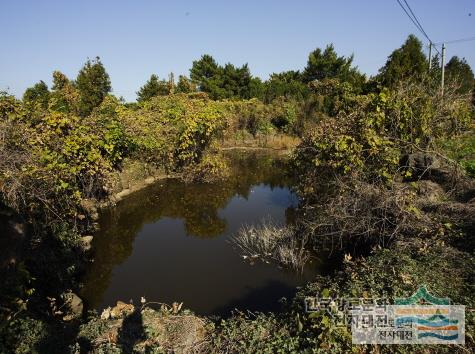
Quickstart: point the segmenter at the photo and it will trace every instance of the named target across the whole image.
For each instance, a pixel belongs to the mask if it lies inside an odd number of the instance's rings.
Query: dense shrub
[[[259,135],[265,135],[276,132],[294,133],[294,127],[297,121],[299,110],[299,105],[296,101],[288,100],[283,97],[279,97],[270,103],[266,104],[259,100],[255,99],[236,101],[222,101],[221,103],[225,108],[228,113],[228,125],[227,134],[242,130],[246,131],[255,137]]]
[[[197,182],[210,183],[220,181],[224,179],[229,176],[229,165],[224,157],[215,153],[209,153],[203,156],[203,157],[199,163],[191,165],[185,168],[183,177],[186,182]]]
[[[225,107],[220,103],[203,98],[190,98],[184,94],[156,97],[144,103],[137,109],[129,109],[112,96],[108,96],[89,116],[82,118],[72,113],[53,109],[36,111],[34,115],[18,101],[11,96],[3,94],[0,98],[0,172],[0,192],[5,203],[45,224],[65,221],[74,224],[83,198],[102,198],[106,193],[109,173],[119,168],[123,157],[130,156],[145,160],[168,169],[178,169],[188,164],[198,162],[212,139],[226,124]]]
[[[129,137],[133,156],[170,168],[182,166],[192,162],[198,162],[202,154],[215,135],[225,127],[226,122],[224,109],[219,103],[208,99],[206,96],[194,98],[184,94],[178,94],[162,97],[154,97],[143,103],[138,110],[129,110],[122,106],[118,108],[118,117],[124,128],[127,136]]]
[[[1,160],[0,190],[5,203],[43,222],[71,220],[75,217],[77,208],[81,199],[99,196],[104,192],[102,188],[106,182],[107,173],[121,160],[124,142],[119,123],[112,118],[100,115],[94,116],[89,119],[81,119],[73,114],[54,111],[44,111],[33,119],[21,106],[7,97],[2,97],[1,101],[6,113],[1,119],[0,152]],[[7,102],[11,107],[5,107]]]
[[[48,334],[47,326],[44,322],[27,317],[21,317],[11,321],[3,326],[0,327],[0,352],[5,353],[25,354],[32,353],[37,353],[41,352],[41,344],[45,341]]]
[[[337,106],[338,114],[332,117],[323,116],[310,132],[304,136],[302,144],[296,149],[295,160],[304,175],[312,180],[323,172],[342,174],[361,173],[372,179],[389,179],[396,172],[401,154],[433,149],[436,138],[450,137],[468,126],[472,118],[471,108],[467,99],[447,92],[443,98],[420,84],[408,83],[402,84],[391,90],[384,89],[378,94],[373,93],[366,95],[343,95],[343,106]],[[339,101],[333,100],[334,105]],[[338,82],[335,87],[340,88]]]

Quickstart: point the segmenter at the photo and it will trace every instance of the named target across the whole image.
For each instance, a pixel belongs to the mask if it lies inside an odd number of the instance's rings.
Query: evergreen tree
[[[410,34],[403,45],[399,48],[393,51],[389,57],[384,67],[381,68],[378,78],[382,84],[389,87],[402,80],[411,79],[417,80],[423,77],[423,76],[427,71],[428,66],[427,59],[423,52],[421,41],[415,36]]]
[[[199,91],[206,92],[214,99],[219,98],[221,95],[220,89],[222,76],[222,68],[220,68],[212,56],[206,54],[201,57],[201,60],[194,61],[190,70],[190,77],[193,82],[198,86]]]
[[[349,57],[338,56],[332,44],[326,46],[325,50],[323,51],[319,48],[316,49],[309,54],[307,65],[302,74],[302,79],[305,84],[315,80],[322,80],[326,78],[336,78],[343,82],[348,82],[353,85],[359,91],[366,80],[364,75],[360,73],[356,67],[352,67],[353,59],[354,59],[353,55]]]
[[[252,77],[247,63],[241,67],[237,67],[230,63],[228,63],[223,67],[217,64],[213,57],[209,55],[203,55],[200,60],[194,61],[189,73],[192,80],[197,86],[200,91],[208,93],[212,99],[237,98],[241,98],[245,99],[251,97],[251,87]],[[253,85],[256,85],[255,80]]]
[[[269,79],[267,80],[266,85],[265,101],[270,102],[276,98],[283,96],[287,98],[304,99],[302,98],[306,97],[309,91],[307,85],[302,82],[302,74],[298,71],[287,71],[280,73],[275,73],[271,74]]]
[[[249,84],[249,96],[252,98],[257,98],[264,101],[266,88],[265,86],[265,82],[264,84],[261,79],[257,77],[252,77]]]
[[[180,75],[178,79],[178,82],[175,89],[175,92],[180,93],[189,93],[194,92],[198,89],[196,89],[196,85],[189,79],[185,76],[184,75]]]
[[[111,84],[110,79],[99,57],[92,61],[88,60],[78,74],[76,81],[76,85],[80,95],[79,112],[82,117],[86,116],[90,114],[94,108],[99,106],[107,95],[111,90]]]
[[[433,56],[431,63],[431,67],[429,73],[430,78],[433,84],[436,85],[440,85],[441,81],[441,69],[440,58],[439,54],[437,54]]]
[[[50,93],[47,86],[44,81],[41,80],[40,82],[35,84],[33,87],[27,88],[23,96],[23,101],[31,103],[39,103],[44,109],[48,108]]]
[[[448,83],[452,83],[458,86],[457,92],[461,94],[469,94],[473,91],[474,74],[470,66],[464,58],[460,60],[457,56],[453,56],[446,65],[445,68],[446,78]]]
[[[59,71],[54,71],[53,74],[53,83],[52,90],[60,90],[64,88],[68,85],[70,84],[70,80],[66,77],[67,76]]]
[[[137,99],[138,102],[141,102],[149,100],[155,96],[160,96],[169,95],[171,87],[169,82],[163,80],[159,80],[158,75],[152,74],[149,80],[141,87],[137,93],[138,98]]]
[[[250,88],[251,76],[250,71],[247,64],[246,64],[239,68],[230,63],[227,63],[222,71],[222,78],[218,81],[222,82],[222,87],[224,90],[224,98],[231,98],[236,97],[244,99],[250,98]]]

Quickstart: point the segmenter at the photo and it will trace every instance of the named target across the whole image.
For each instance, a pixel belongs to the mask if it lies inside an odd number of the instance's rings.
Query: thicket
[[[332,110],[335,114],[321,117],[308,134],[303,137],[303,141],[294,154],[296,163],[309,180],[307,185],[315,185],[312,181],[322,174],[346,175],[351,174],[363,174],[366,180],[390,180],[399,169],[401,157],[405,154],[434,151],[437,147],[437,139],[449,139],[468,129],[472,121],[473,112],[469,100],[463,96],[459,96],[448,88],[443,97],[438,90],[430,90],[424,83],[402,82],[392,89],[383,89],[378,93],[371,93],[367,95],[356,95],[350,90],[342,90],[339,82],[321,82],[316,88],[317,95],[334,96],[333,90],[338,92],[337,98],[332,100],[337,109]],[[404,172],[411,174],[409,170]]]

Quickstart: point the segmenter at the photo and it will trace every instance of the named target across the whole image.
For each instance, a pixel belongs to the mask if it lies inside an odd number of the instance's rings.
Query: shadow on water
[[[130,196],[115,207],[104,212],[100,221],[101,230],[96,236],[94,242],[95,261],[90,267],[84,279],[85,286],[82,293],[90,307],[100,310],[104,307],[114,305],[116,300],[137,301],[143,295],[150,301],[170,302],[180,301],[199,314],[222,314],[237,307],[255,310],[271,310],[280,297],[289,295],[291,290],[316,274],[313,270],[302,275],[282,271],[273,265],[265,264],[250,265],[244,262],[228,240],[242,225],[256,223],[268,216],[281,225],[290,222],[297,201],[295,196],[288,188],[291,183],[286,172],[287,166],[286,162],[271,155],[259,153],[233,154],[230,158],[231,176],[223,182],[212,184],[185,184],[176,180],[164,180]]]
[[[213,314],[224,318],[228,317],[234,310],[240,310],[262,308],[263,302],[267,302],[266,311],[276,311],[280,310],[281,306],[280,300],[283,298],[288,298],[295,294],[296,288],[277,280],[272,280],[263,286],[248,289],[237,299],[228,303],[224,306],[214,310]]]

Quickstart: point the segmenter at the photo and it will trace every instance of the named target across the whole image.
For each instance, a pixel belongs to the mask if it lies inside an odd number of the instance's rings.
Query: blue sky
[[[339,54],[349,55],[354,53],[356,65],[367,74],[375,74],[392,50],[400,46],[410,32],[424,39],[404,13],[395,0],[353,0],[341,1],[319,0],[305,1],[301,0],[181,1],[61,0],[0,0],[0,21],[2,32],[0,63],[0,90],[7,90],[20,97],[25,89],[41,79],[50,85],[52,72],[58,69],[73,79],[88,57],[100,56],[111,78],[114,94],[133,100],[139,87],[155,72],[163,79],[170,72],[188,74],[191,63],[205,53],[211,54],[220,63],[230,62],[237,65],[248,63],[253,74],[266,79],[271,72],[304,68],[310,50],[333,43]],[[407,0],[434,42],[475,36],[475,0]],[[447,56],[457,55],[466,58],[470,65],[475,69],[475,41],[447,45]]]

